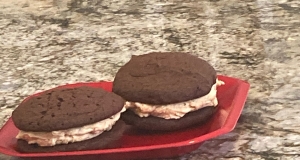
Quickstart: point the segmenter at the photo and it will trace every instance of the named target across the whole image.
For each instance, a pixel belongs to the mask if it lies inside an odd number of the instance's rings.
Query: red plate
[[[229,132],[233,130],[242,111],[248,92],[250,86],[247,82],[234,78],[223,76],[218,76],[219,79],[225,82],[225,85],[218,87],[218,92],[217,96],[219,101],[219,106],[217,112],[211,120],[207,124],[180,131],[164,133],[150,133],[137,131],[128,125],[128,129],[117,143],[118,148],[98,150],[48,153],[32,153],[28,154],[20,153],[15,150],[16,141],[15,137],[17,134],[18,130],[13,123],[11,117],[0,131],[0,135],[1,139],[0,144],[0,151],[1,153],[13,156],[35,159],[70,159],[123,159],[121,160],[130,159],[160,158],[175,157],[190,152],[198,148],[203,141],[210,139]],[[86,86],[101,87],[111,92],[112,82],[98,82],[96,83],[81,83],[64,85],[59,87],[67,87],[69,88],[81,86]]]

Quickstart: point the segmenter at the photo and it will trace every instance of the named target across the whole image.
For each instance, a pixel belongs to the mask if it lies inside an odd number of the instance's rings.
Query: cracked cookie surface
[[[124,100],[119,96],[111,92],[108,92],[100,88],[86,87],[85,85],[84,87],[72,88],[58,88],[46,91],[40,94],[41,95],[34,96],[24,101],[13,111],[12,116],[14,122],[17,127],[18,128],[25,131],[33,131],[44,132],[67,129],[76,127],[80,127],[89,124],[97,122],[110,117],[118,112],[122,109],[124,104]]]

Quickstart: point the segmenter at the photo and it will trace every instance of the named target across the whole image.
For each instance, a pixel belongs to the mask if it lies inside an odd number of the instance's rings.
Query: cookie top
[[[12,115],[12,119],[17,128],[21,130],[27,131],[44,132],[67,129],[76,127],[80,127],[89,124],[97,122],[110,117],[115,114],[119,112],[123,107],[125,102],[124,99],[114,93],[106,91],[100,88],[86,87],[85,85],[84,87],[72,88],[58,88],[46,91],[37,96],[34,96],[24,101],[13,111]]]
[[[187,53],[167,52],[163,53],[157,52],[147,54],[138,56],[133,56],[130,61],[120,68],[115,77],[113,84],[113,91],[128,101],[145,103],[148,104],[168,104],[181,102],[201,97],[209,93],[213,84],[216,82],[216,72],[212,66],[209,63],[202,59]]]

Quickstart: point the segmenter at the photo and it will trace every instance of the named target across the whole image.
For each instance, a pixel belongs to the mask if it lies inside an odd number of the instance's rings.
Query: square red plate
[[[218,91],[217,96],[219,101],[218,110],[212,119],[204,125],[180,131],[164,133],[154,133],[140,132],[129,126],[127,131],[126,131],[121,139],[117,142],[119,147],[110,149],[82,151],[47,153],[29,153],[31,154],[20,153],[15,150],[16,141],[15,137],[18,132],[18,130],[10,118],[0,131],[0,135],[1,139],[0,144],[0,151],[1,153],[13,156],[35,159],[83,159],[123,159],[121,160],[130,159],[130,160],[137,159],[160,158],[175,157],[190,152],[198,148],[203,141],[210,139],[229,132],[233,130],[241,113],[246,100],[250,85],[246,82],[238,79],[224,76],[218,76],[219,79],[225,82],[225,85],[218,87]],[[65,85],[59,87],[71,87],[86,86],[101,87],[111,92],[112,86],[112,82],[98,82],[96,83],[80,83]]]

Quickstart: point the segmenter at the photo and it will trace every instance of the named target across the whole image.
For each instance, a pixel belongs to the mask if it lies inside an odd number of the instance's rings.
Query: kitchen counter
[[[219,74],[235,77],[248,81],[251,85],[248,98],[241,116],[235,129],[229,133],[205,142],[200,148],[193,152],[174,159],[179,160],[226,159],[239,160],[243,159],[272,160],[295,160],[300,159],[300,24],[300,1],[294,0],[188,0],[172,0],[168,1],[152,0],[141,0],[137,1],[127,0],[16,0],[12,1],[0,0],[0,127],[10,117],[13,110],[24,98],[39,91],[68,83],[107,80],[112,80],[117,70],[130,59],[131,55],[139,55],[154,51],[179,51],[188,52],[208,60],[216,69]],[[0,154],[0,160],[21,160],[21,158],[11,157]]]

